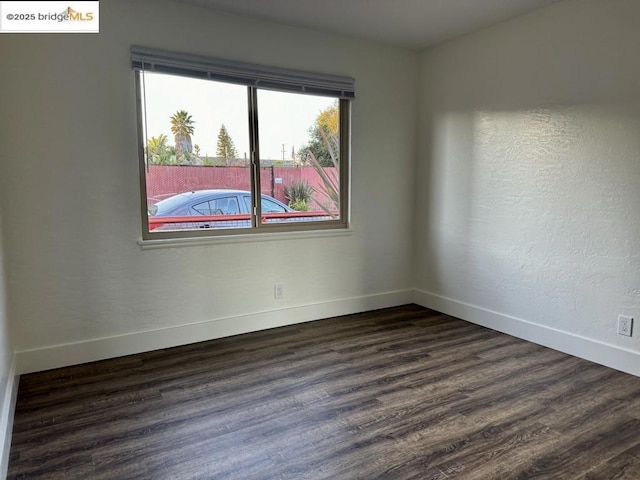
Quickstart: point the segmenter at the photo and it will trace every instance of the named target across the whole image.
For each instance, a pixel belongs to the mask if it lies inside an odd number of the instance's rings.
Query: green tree
[[[167,144],[168,139],[166,135],[161,134],[158,136],[149,138],[147,142],[147,156],[149,163],[153,164],[166,165],[176,164],[176,155],[175,148]]]
[[[174,134],[176,155],[178,159],[181,163],[190,163],[190,155],[193,149],[192,145],[191,136],[194,132],[194,123],[195,123],[186,110],[180,110],[170,117],[171,125],[171,132]]]
[[[326,108],[319,113],[314,123],[308,130],[309,136],[309,142],[299,150],[298,155],[305,164],[311,163],[311,153],[317,161],[322,167],[329,167],[333,166],[332,156],[339,160],[338,156],[339,148],[339,105],[337,99],[332,105]]]
[[[340,210],[340,181],[339,166],[340,162],[339,127],[339,105],[337,101],[320,112],[313,126],[309,129],[310,139],[308,144],[301,149],[300,156],[304,163],[311,165],[316,171],[320,180],[319,186],[313,188],[316,195],[313,199],[316,204],[331,217],[338,218]]]
[[[217,139],[217,156],[225,159],[225,163],[229,165],[233,159],[237,158],[237,152],[234,143],[229,134],[224,124],[222,124],[219,131]]]

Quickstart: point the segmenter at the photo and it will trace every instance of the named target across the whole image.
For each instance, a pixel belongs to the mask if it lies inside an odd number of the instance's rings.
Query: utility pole
[[[282,144],[282,160],[285,161],[285,145],[287,144]]]

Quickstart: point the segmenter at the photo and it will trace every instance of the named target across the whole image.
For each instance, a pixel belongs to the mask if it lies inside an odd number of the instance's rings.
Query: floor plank
[[[318,321],[22,376],[19,386],[9,466],[9,479],[384,479],[568,479],[640,478],[640,379],[414,305],[399,307]]]

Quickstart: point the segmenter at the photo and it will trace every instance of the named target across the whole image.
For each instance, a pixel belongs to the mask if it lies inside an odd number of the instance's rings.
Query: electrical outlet
[[[632,337],[633,318],[628,316],[620,315],[618,317],[618,334],[620,335]]]
[[[275,284],[274,287],[274,299],[279,300],[284,299],[284,285],[282,284]]]

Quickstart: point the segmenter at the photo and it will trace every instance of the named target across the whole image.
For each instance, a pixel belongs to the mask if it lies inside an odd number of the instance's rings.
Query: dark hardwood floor
[[[325,320],[23,376],[20,381],[8,478],[97,479],[481,479],[640,479],[640,379],[413,305]]]

